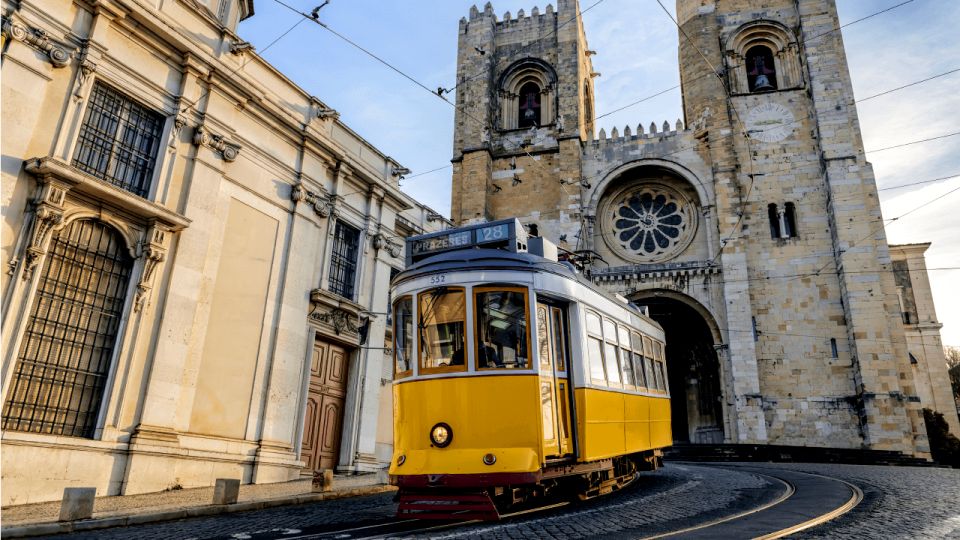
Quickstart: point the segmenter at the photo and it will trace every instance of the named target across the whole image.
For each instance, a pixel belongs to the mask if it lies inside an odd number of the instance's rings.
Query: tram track
[[[684,466],[706,467],[741,472],[762,478],[780,490],[779,494],[762,504],[704,522],[672,528],[669,523],[660,524],[667,527],[651,535],[651,524],[604,534],[604,538],[641,539],[648,540],[663,539],[752,538],[758,540],[774,540],[826,523],[852,510],[863,500],[863,492],[855,485],[837,478],[792,470],[731,464],[709,465],[698,463]],[[541,525],[562,523],[564,519],[581,517],[605,511],[604,501],[612,502],[610,510],[630,503],[617,498],[625,490],[593,499],[601,504],[591,508],[576,509],[577,503],[557,502],[502,515],[499,522],[472,520],[440,522],[411,519],[397,519],[369,522],[328,530],[304,531],[296,535],[270,536],[252,535],[247,538],[282,538],[286,540],[365,540],[408,537],[479,537],[496,532],[501,527],[522,527],[536,531]],[[548,513],[569,504],[571,509],[570,513]]]

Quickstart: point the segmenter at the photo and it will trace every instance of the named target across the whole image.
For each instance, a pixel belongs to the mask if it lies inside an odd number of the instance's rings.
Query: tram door
[[[537,303],[538,354],[540,365],[540,391],[542,415],[544,448],[545,456],[559,457],[573,452],[570,437],[569,381],[566,370],[568,364],[562,309],[542,303]]]

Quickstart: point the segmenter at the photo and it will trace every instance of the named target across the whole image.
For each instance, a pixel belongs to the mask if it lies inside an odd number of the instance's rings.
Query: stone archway
[[[719,335],[712,318],[699,304],[669,295],[659,294],[649,291],[644,291],[633,298],[634,303],[649,308],[650,316],[664,328],[666,340],[666,353],[669,385],[671,394],[671,411],[673,435],[675,443],[716,444],[724,443],[723,392],[721,367],[716,349]]]

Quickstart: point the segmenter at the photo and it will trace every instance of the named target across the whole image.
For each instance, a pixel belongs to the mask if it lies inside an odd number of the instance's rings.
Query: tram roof
[[[644,319],[656,323],[633,305],[624,303],[618,298],[597,286],[574,270],[572,266],[526,252],[513,252],[500,249],[469,248],[441,253],[422,260],[412,265],[396,276],[393,282],[395,284],[422,276],[441,272],[487,270],[508,270],[534,272],[549,272],[573,280],[618,304],[622,305]]]

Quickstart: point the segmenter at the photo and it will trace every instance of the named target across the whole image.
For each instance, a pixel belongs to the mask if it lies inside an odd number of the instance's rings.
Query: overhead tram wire
[[[364,53],[429,93],[431,95],[440,99],[469,118],[475,121],[480,126],[489,130],[493,128],[485,121],[477,118],[466,111],[464,107],[458,105],[443,96],[441,92],[435,92],[419,81],[366,48],[360,45],[346,36],[334,30],[328,25],[320,21],[318,17],[314,17],[292,6],[283,0],[273,0],[277,3],[291,11],[298,14],[306,20],[313,22],[319,26],[350,45]],[[528,156],[534,158],[522,145],[518,145],[513,149],[520,150]],[[603,0],[599,0],[595,5],[599,4]]]
[[[290,27],[274,39],[260,51],[254,53],[261,58],[272,47],[289,34],[303,22],[301,18]],[[192,104],[179,113],[184,114],[191,110],[195,110],[196,106],[207,96],[212,92],[213,88],[212,84],[197,97]],[[252,58],[252,55],[245,58],[241,64],[228,73],[227,77],[231,77],[245,68]]]

